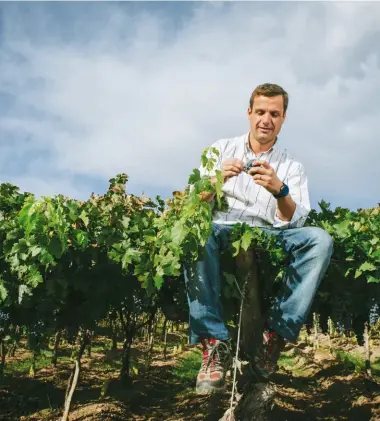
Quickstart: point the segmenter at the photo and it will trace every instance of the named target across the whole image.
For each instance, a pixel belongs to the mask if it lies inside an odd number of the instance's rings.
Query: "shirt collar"
[[[249,145],[249,133],[251,132],[247,132],[244,136],[245,150],[246,153],[250,151],[253,152],[250,148]],[[274,151],[277,147],[278,140],[278,136],[276,136],[275,142],[272,146],[268,151],[262,153],[270,153]]]

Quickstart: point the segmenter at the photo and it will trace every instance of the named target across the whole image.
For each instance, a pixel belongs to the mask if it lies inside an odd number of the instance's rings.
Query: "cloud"
[[[153,194],[157,191],[167,194],[184,186],[193,167],[198,167],[201,151],[219,138],[238,135],[248,130],[246,110],[250,93],[258,83],[269,81],[281,84],[291,94],[288,116],[279,141],[304,164],[308,174],[313,205],[323,197],[335,206],[362,207],[375,205],[380,197],[378,159],[380,148],[375,131],[380,112],[377,100],[380,90],[380,61],[378,43],[380,32],[380,3],[255,3],[194,3],[187,6],[161,5],[166,11],[155,5],[98,4],[6,5],[2,7],[3,34],[0,48],[0,129],[2,181],[18,180],[24,189],[37,188],[42,194],[58,192],[63,188],[74,195],[87,196],[98,184],[120,172],[128,172],[132,186]]]

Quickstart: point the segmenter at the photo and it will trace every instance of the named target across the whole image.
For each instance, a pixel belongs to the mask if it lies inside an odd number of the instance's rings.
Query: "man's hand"
[[[253,163],[254,167],[249,170],[248,174],[253,176],[253,178],[257,184],[262,186],[272,194],[278,194],[280,191],[283,183],[278,177],[276,173],[272,167],[265,161],[258,160]]]
[[[222,165],[222,172],[223,180],[225,181],[230,178],[238,175],[243,171],[244,167],[243,161],[239,159],[235,158],[231,158],[226,160],[225,160]]]
[[[226,182],[230,178],[238,175],[243,171],[244,167],[243,161],[236,158],[231,158],[225,160],[222,164],[222,172],[223,182]],[[205,201],[210,202],[214,199],[216,193],[202,192],[197,195],[201,201]],[[217,179],[216,177],[211,177],[210,180],[211,183],[216,183]]]

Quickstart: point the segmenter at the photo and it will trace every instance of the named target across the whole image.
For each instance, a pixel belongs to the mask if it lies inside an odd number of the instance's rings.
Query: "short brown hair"
[[[288,106],[289,99],[288,94],[283,88],[278,85],[274,84],[266,83],[256,87],[256,88],[253,92],[250,98],[249,105],[251,109],[253,108],[253,104],[255,96],[261,96],[272,97],[276,96],[281,95],[283,96],[284,108],[284,114],[286,113]]]

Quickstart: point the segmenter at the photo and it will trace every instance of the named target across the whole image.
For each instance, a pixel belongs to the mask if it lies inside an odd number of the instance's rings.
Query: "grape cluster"
[[[348,332],[352,327],[352,315],[348,305],[348,301],[346,297],[342,296],[343,297],[336,297],[335,304],[332,310],[331,317],[334,323],[336,329],[339,334],[342,335]]]
[[[371,306],[369,313],[369,319],[370,325],[375,325],[379,319],[380,317],[380,308],[378,303],[376,302],[374,302]]]
[[[44,336],[44,331],[45,323],[40,319],[29,325],[29,334],[27,340],[27,346],[32,350],[37,351],[40,349]]]
[[[10,318],[10,314],[9,313],[4,311],[5,310],[0,310],[0,335],[4,333],[6,327],[9,322]]]
[[[6,312],[2,310],[0,310],[0,321],[8,321],[10,317],[9,313]]]
[[[43,330],[43,329],[45,325],[43,321],[41,320],[39,320],[30,326],[30,330],[29,334],[32,336],[39,336]]]

